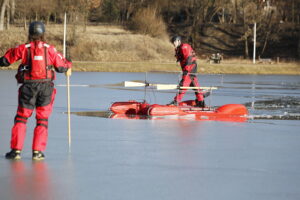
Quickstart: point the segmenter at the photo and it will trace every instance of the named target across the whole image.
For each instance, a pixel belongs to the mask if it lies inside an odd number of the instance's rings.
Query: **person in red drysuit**
[[[45,28],[44,24],[41,22],[32,22],[29,27],[28,43],[20,45],[7,51],[4,56],[0,58],[0,66],[8,66],[16,61],[21,60],[16,77],[18,83],[22,84],[19,88],[17,115],[15,116],[14,125],[12,129],[11,144],[11,151],[4,156],[8,159],[21,159],[21,153],[26,133],[26,126],[27,120],[32,114],[35,108],[36,110],[36,125],[34,132],[32,148],[33,152],[32,157],[33,160],[41,160],[45,157],[43,152],[46,148],[48,133],[48,119],[51,113],[56,92],[53,81],[55,78],[55,72],[65,73],[67,77],[71,75],[71,71],[72,63],[66,59],[52,46],[46,43],[44,38]]]
[[[181,37],[179,36],[175,36],[171,38],[171,41],[175,48],[175,56],[177,60],[180,64],[182,69],[182,78],[179,84],[179,87],[200,87],[196,76],[197,70],[196,56],[194,51],[190,45],[185,43],[181,43]],[[199,107],[205,107],[205,104],[203,94],[200,89],[194,89],[196,97],[196,106]],[[187,90],[188,89],[180,89],[178,94],[176,95],[174,99],[169,105],[178,105],[178,104],[182,99]]]

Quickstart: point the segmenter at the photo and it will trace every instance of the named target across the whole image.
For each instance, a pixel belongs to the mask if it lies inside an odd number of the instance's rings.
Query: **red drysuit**
[[[73,64],[67,60],[59,53],[56,50],[53,46],[41,41],[35,41],[27,44],[23,44],[8,50],[4,56],[0,58],[0,66],[7,66],[21,59],[21,61],[16,78],[18,83],[22,83],[19,89],[17,114],[16,115],[14,125],[12,129],[11,145],[11,149],[22,150],[26,133],[26,126],[27,120],[32,114],[34,109],[36,109],[36,126],[34,130],[32,149],[38,151],[44,151],[47,143],[48,129],[48,119],[52,111],[53,103],[55,98],[56,90],[52,81],[55,79],[55,71],[61,73],[66,72]]]
[[[179,86],[190,87],[188,86],[195,87],[200,87],[199,83],[198,82],[197,77],[195,73],[197,73],[197,69],[196,56],[194,51],[192,48],[189,44],[183,43],[175,49],[175,56],[180,64],[183,72],[181,81],[180,82]],[[185,94],[187,89],[180,89],[178,94],[176,95],[174,99],[176,102],[180,102]],[[194,89],[196,97],[198,101],[203,101],[203,93],[198,89]]]

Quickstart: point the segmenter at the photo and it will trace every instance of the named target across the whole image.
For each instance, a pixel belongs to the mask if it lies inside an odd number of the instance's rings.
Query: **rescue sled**
[[[207,120],[230,121],[247,121],[248,110],[244,105],[240,104],[228,104],[220,106],[215,108],[209,107],[199,108],[201,107],[195,107],[196,104],[194,100],[183,101],[176,106],[174,105],[169,105],[149,104],[146,102],[139,102],[132,100],[131,101],[119,102],[115,102],[110,106],[110,111],[114,113],[116,117],[118,116],[124,118],[141,118],[145,116],[153,117],[164,116],[175,116],[173,115],[182,116],[193,116],[195,120]]]

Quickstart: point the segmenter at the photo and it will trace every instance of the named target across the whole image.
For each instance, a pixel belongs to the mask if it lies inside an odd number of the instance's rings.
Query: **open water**
[[[56,99],[52,116],[49,121],[49,135],[45,161],[35,162],[31,160],[32,131],[35,125],[35,116],[29,119],[26,139],[21,161],[8,161],[3,156],[9,150],[10,134],[17,105],[17,85],[14,79],[14,71],[0,71],[0,199],[6,200],[67,199],[73,200],[82,199],[125,200],[141,199],[180,200],[186,199],[225,200],[300,200],[300,120],[300,76],[242,75],[198,75],[201,86],[215,86],[220,87],[205,101],[212,106],[218,106],[229,103],[241,103],[247,106],[250,113],[249,120],[243,123],[233,122],[182,120],[173,119],[151,120],[130,120],[80,115],[79,113],[105,112],[113,101],[146,100],[150,103],[167,104],[173,99],[176,91],[156,91],[151,89],[137,88],[128,89],[121,86],[122,81],[145,80],[152,83],[177,83],[179,75],[168,73],[108,73],[74,72],[71,78],[71,112],[72,138],[71,149],[68,145],[67,122],[67,102],[65,82],[65,76],[58,74]],[[194,99],[193,92],[186,94],[185,99]]]

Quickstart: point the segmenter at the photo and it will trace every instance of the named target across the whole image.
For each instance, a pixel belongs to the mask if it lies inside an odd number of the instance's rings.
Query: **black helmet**
[[[31,23],[30,22],[29,31],[29,35],[43,35],[45,31],[45,27],[43,23],[39,21],[35,21]]]
[[[176,35],[177,36],[173,36],[170,41],[172,42],[170,43],[173,43],[177,40],[181,41],[181,37]]]

